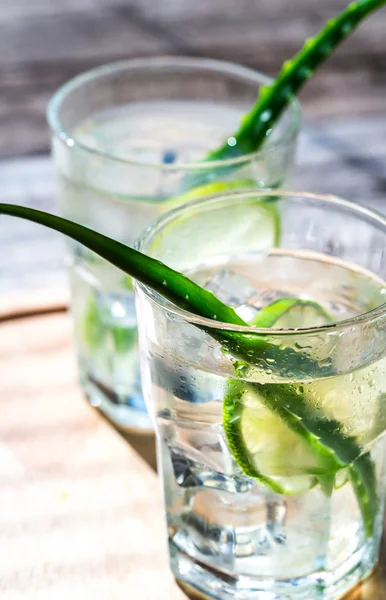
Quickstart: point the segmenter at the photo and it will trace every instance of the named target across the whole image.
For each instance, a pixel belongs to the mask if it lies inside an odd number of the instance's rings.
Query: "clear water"
[[[89,147],[99,149],[120,159],[158,165],[165,164],[180,164],[201,160],[208,150],[217,146],[225,140],[228,135],[238,127],[240,116],[240,108],[225,104],[202,101],[162,101],[158,101],[134,103],[112,111],[103,112],[80,125],[74,133],[76,137]],[[149,194],[154,196],[154,189]]]
[[[74,138],[83,144],[114,156],[119,161],[105,160],[99,156],[86,155],[74,147],[69,155],[60,144],[56,149],[59,178],[61,211],[66,216],[131,245],[143,229],[169,206],[168,200],[183,193],[185,171],[171,168],[164,170],[159,166],[171,167],[202,158],[206,152],[219,144],[236,128],[243,108],[205,102],[165,102],[156,101],[149,103],[136,103],[108,112],[104,112],[81,124],[74,132]],[[81,381],[92,403],[100,408],[120,426],[147,428],[151,426],[142,397],[139,371],[135,312],[130,281],[112,267],[105,264],[80,246],[70,243],[72,302]],[[248,169],[231,173],[232,177],[253,179],[258,185],[277,186],[281,184],[288,165],[282,166],[282,157],[271,165],[255,163]],[[130,164],[130,160],[140,161],[143,166]]]
[[[326,379],[300,380],[288,384],[305,394],[313,408],[340,422],[341,432],[355,437],[358,444],[370,451],[376,468],[379,502],[376,532],[371,539],[366,538],[358,504],[346,471],[338,472],[331,494],[318,483],[308,487],[303,458],[292,452],[287,462],[279,455],[268,456],[265,444],[257,458],[266,476],[284,476],[286,483],[294,482],[294,495],[276,494],[242,472],[229,449],[222,425],[222,402],[229,375],[226,358],[220,354],[206,359],[204,348],[200,349],[192,331],[180,329],[174,352],[144,337],[147,376],[151,381],[146,393],[153,407],[158,435],[160,464],[163,474],[172,570],[178,578],[215,599],[229,598],[275,600],[287,598],[336,598],[372,569],[377,554],[382,523],[385,486],[386,362],[384,358],[350,373],[350,360],[365,360],[366,344],[349,348],[343,343],[335,348],[331,357],[337,376]],[[375,307],[384,301],[385,289],[383,282],[346,264],[318,257],[275,250],[271,255],[246,257],[203,266],[188,274],[234,308],[248,321],[263,307],[279,297],[292,296],[316,300],[339,321]],[[199,368],[197,359],[190,363],[180,350],[181,344],[203,357]],[[268,431],[269,443],[284,441],[275,439],[275,428]],[[269,384],[273,376],[266,372],[264,378]]]

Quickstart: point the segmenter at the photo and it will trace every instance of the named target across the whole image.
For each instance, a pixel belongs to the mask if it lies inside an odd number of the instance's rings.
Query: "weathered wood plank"
[[[156,476],[134,451],[112,430],[82,398],[76,382],[74,360],[70,339],[69,317],[62,313],[0,323],[0,557],[0,595],[8,600],[85,600],[156,599],[187,600],[174,581],[166,563],[164,524],[161,515],[161,500]],[[344,598],[346,600],[385,600],[385,561],[383,553],[377,574]]]
[[[68,315],[59,314],[6,322],[0,325],[0,555],[0,596],[9,600],[59,600],[72,599],[117,600],[123,598],[142,600],[167,599],[184,600],[184,596],[175,583],[166,564],[165,532],[158,483],[155,474],[144,462],[83,399],[77,386]]]
[[[198,0],[191,2],[184,0],[133,0],[129,3],[122,0],[66,0],[31,2],[24,0],[3,0],[0,16],[0,155],[5,156],[47,151],[49,146],[49,133],[45,121],[45,110],[48,99],[59,85],[73,76],[96,65],[122,58],[144,55],[175,54],[202,55],[244,63],[271,74],[276,73],[282,61],[294,53],[306,37],[315,33],[325,19],[333,15],[346,4],[346,0],[305,1],[265,0]],[[302,96],[307,115],[320,118],[330,115],[384,113],[384,100],[386,93],[386,10],[382,10],[359,29],[328,62]]]
[[[36,226],[31,223],[7,217],[0,217],[0,253],[7,259],[0,262],[0,292],[16,290],[22,287],[25,291],[42,288],[64,288],[66,284],[63,262],[64,247],[62,238],[53,232]],[[3,202],[19,203],[44,210],[53,211],[55,207],[55,186],[53,168],[51,161],[48,156],[29,159],[12,160],[0,162],[0,174],[1,194]]]
[[[309,125],[301,139],[295,181],[295,188],[323,193],[331,193],[376,209],[386,214],[386,120],[374,117],[352,121],[348,119]]]

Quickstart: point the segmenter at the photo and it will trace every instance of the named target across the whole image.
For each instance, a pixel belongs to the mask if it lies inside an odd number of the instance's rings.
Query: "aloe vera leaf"
[[[43,225],[67,236],[82,244],[138,281],[146,285],[181,308],[189,311],[208,319],[240,326],[249,326],[234,310],[216,298],[212,292],[204,289],[196,284],[186,276],[168,267],[163,263],[93,230],[63,218],[42,211],[12,204],[6,204],[0,203],[0,214],[18,217]],[[219,340],[223,340],[225,347],[245,359],[245,353],[242,347],[250,347],[251,359],[260,355],[264,348],[269,351],[269,344],[264,339],[231,331],[210,330],[212,336]]]
[[[335,18],[329,20],[317,35],[307,40],[301,50],[291,60],[285,61],[279,74],[271,84],[263,87],[255,106],[244,116],[240,127],[236,133],[232,135],[232,146],[227,142],[206,157],[207,161],[224,160],[241,156],[258,150],[266,139],[269,133],[292,99],[302,87],[314,74],[317,69],[346,37],[351,34],[363,19],[386,4],[386,0],[357,0],[348,5],[346,9]]]
[[[256,190],[256,183],[250,179],[238,179],[240,180],[222,181],[215,181],[192,189],[163,203],[162,210],[170,210],[175,208],[186,202],[199,198],[208,197],[223,192],[225,193],[231,190]],[[272,246],[278,246],[280,240],[281,226],[280,216],[275,202],[278,197],[269,197],[258,199],[259,205],[264,208],[267,213],[269,213],[272,219],[273,233]],[[96,322],[98,319],[97,309],[90,301],[86,307],[83,317],[84,327],[87,339],[93,337],[94,347],[98,344]],[[133,285],[131,276],[125,275],[122,279],[122,287],[131,292],[133,291]],[[119,337],[119,325],[115,325],[114,337]],[[90,334],[87,333],[90,329]],[[122,335],[123,339],[126,336]]]
[[[38,223],[55,230],[77,241],[132,277],[151,288],[181,308],[191,311],[204,317],[237,325],[247,325],[235,312],[234,310],[217,299],[212,292],[203,289],[184,275],[168,267],[163,263],[93,230],[63,218],[41,211],[12,204],[0,204],[0,214],[14,216]]]
[[[200,287],[184,275],[168,267],[161,262],[92,230],[63,218],[40,211],[11,204],[0,204],[0,213],[23,218],[41,224],[66,235],[83,244],[134,278],[148,286],[181,308],[188,310],[205,318],[216,320],[233,325],[248,326],[233,309],[216,298],[213,293]],[[325,372],[324,368],[317,365],[307,356],[288,348],[282,349],[269,342],[261,335],[254,333],[220,330],[201,325],[201,328],[221,343],[231,354],[244,360],[246,364],[255,364],[271,358],[272,368],[275,368],[275,362],[279,359],[282,364],[289,362],[289,368],[303,374],[323,376]],[[303,406],[297,393],[288,407],[291,397],[286,385],[275,384],[275,396],[272,400],[273,406],[277,406],[279,400],[283,395],[283,401],[287,400],[284,406],[296,415]],[[360,450],[347,442],[340,454],[344,464],[349,463],[360,454]],[[334,422],[323,422],[326,440],[333,438],[338,425]],[[272,385],[252,384],[259,387],[259,393],[264,395],[272,389]],[[308,419],[309,402],[305,402],[299,418]],[[322,433],[319,429],[319,419],[310,424],[318,436]],[[311,371],[312,366],[315,372]]]
[[[92,230],[63,218],[40,211],[16,205],[0,203],[0,214],[14,216],[38,223],[64,234],[81,243],[134,278],[156,291],[180,307],[204,317],[233,325],[247,325],[231,308],[220,301],[209,291],[202,288],[183,275],[160,262]],[[275,384],[270,386],[254,383],[258,394],[266,398],[267,404],[274,411],[281,411],[283,418],[292,416],[301,420],[308,430],[317,435],[328,450],[333,450],[336,455],[335,460],[348,464],[359,457],[360,449],[352,438],[341,436],[339,423],[319,419],[309,419],[309,403],[294,392],[289,394],[288,385]],[[311,376],[312,361],[307,357],[290,349],[281,349],[269,343],[260,335],[234,331],[217,330],[200,326],[236,356],[242,358],[246,363],[253,364],[263,356],[271,355],[275,361],[280,357],[285,361],[289,360]],[[363,492],[364,502],[366,498],[366,484],[363,480],[363,470],[352,464],[352,472]],[[320,377],[323,373],[323,369],[318,368],[317,372]],[[369,509],[374,505],[371,500]],[[367,486],[370,490],[371,480]],[[294,354],[299,358],[294,360]]]
[[[129,275],[146,285],[180,307],[205,318],[238,326],[249,326],[234,310],[215,297],[213,293],[199,286],[184,275],[168,267],[164,264],[104,235],[66,219],[38,210],[11,204],[0,204],[0,213],[25,219],[51,228],[77,241]],[[223,348],[231,353],[234,357],[239,358],[251,364],[265,364],[267,360],[279,360],[288,372],[301,372],[310,367],[310,358],[289,348],[281,349],[270,343],[261,334],[234,331],[225,329],[217,330],[202,324],[201,328],[222,344]],[[319,376],[329,373],[321,366],[318,370]]]
[[[371,537],[374,533],[375,521],[379,511],[379,500],[377,490],[377,483],[375,465],[369,452],[362,455],[349,466],[349,477],[355,493],[361,513],[364,527],[364,531],[367,538]]]
[[[26,219],[53,229],[77,241],[132,277],[146,285],[181,308],[187,310],[205,318],[238,326],[249,326],[234,310],[215,297],[213,293],[199,286],[184,275],[168,267],[163,263],[110,238],[69,220],[38,210],[12,204],[0,204],[0,213]],[[202,325],[201,329],[205,330],[235,356],[243,359],[252,364],[257,361],[264,361],[272,355],[276,357],[279,349],[273,347],[260,335],[208,328]],[[302,369],[309,362],[308,358],[290,349],[279,350],[291,369]]]

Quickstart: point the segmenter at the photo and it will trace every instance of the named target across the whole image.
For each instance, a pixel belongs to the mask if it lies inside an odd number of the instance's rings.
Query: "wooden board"
[[[65,312],[13,319],[0,323],[0,596],[7,600],[124,600],[187,600],[169,572],[166,562],[165,535],[158,481],[155,474],[140,456],[85,401],[77,386],[69,320]],[[375,576],[347,596],[344,600],[386,600],[386,559],[382,558],[382,567]],[[149,451],[142,443],[142,451]]]
[[[107,423],[85,402],[76,384],[74,360],[70,340],[69,319],[65,313],[6,321],[0,324],[0,597],[9,600],[84,600],[159,599],[183,600],[184,596],[175,583],[167,567],[165,536],[158,482],[155,473]]]
[[[205,56],[243,63],[273,75],[277,72],[282,62],[296,52],[306,38],[314,34],[328,18],[332,17],[346,5],[347,0],[209,0],[98,0],[34,0],[2,0],[0,16],[0,156],[9,156],[48,151],[49,133],[45,118],[47,100],[59,86],[71,77],[97,65],[124,58],[154,55],[180,55]],[[302,95],[308,116],[352,115],[375,113],[385,114],[386,72],[386,8],[365,22],[327,63]]]

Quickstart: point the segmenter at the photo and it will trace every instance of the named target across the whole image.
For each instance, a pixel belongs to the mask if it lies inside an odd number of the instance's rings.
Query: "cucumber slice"
[[[313,487],[318,482],[315,473],[321,470],[316,457],[309,449],[306,442],[294,432],[287,427],[280,417],[264,406],[255,391],[251,390],[246,383],[238,380],[232,380],[228,384],[223,406],[224,422],[224,428],[228,445],[236,461],[246,475],[257,479],[275,492],[288,495],[304,493]]]
[[[288,427],[279,416],[264,405],[255,389],[242,380],[232,380],[228,382],[223,405],[223,425],[228,445],[236,461],[246,475],[257,479],[276,493],[291,495],[304,493],[323,480],[325,490],[327,478],[333,484],[334,479],[309,446],[307,440]],[[331,322],[331,318],[322,306],[313,301],[294,298],[282,298],[260,310],[251,325],[264,328],[274,328],[310,327]]]

